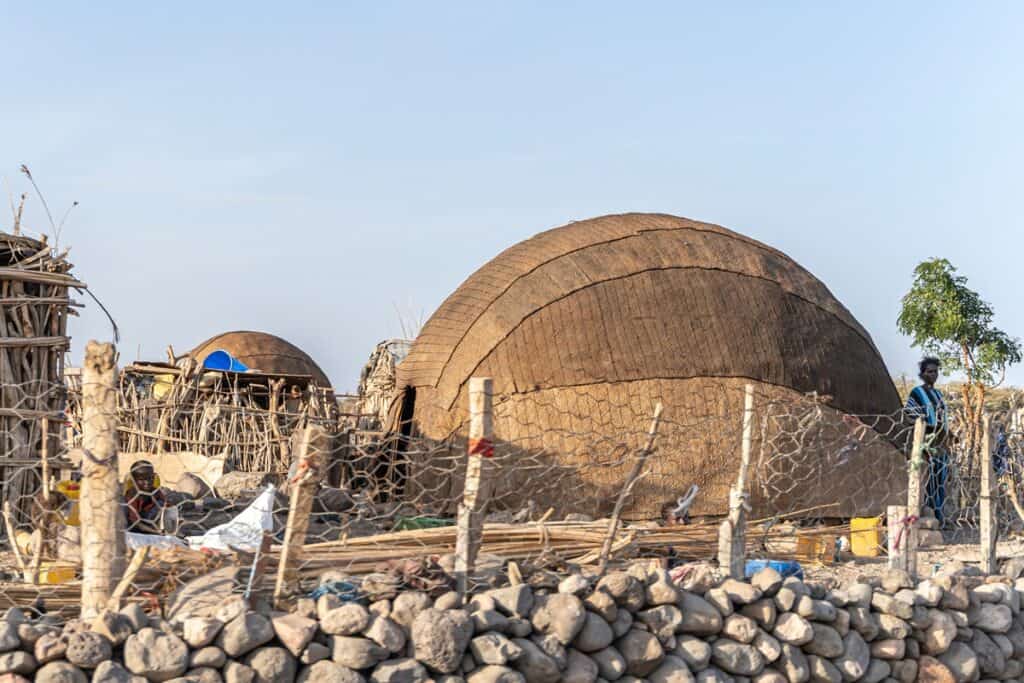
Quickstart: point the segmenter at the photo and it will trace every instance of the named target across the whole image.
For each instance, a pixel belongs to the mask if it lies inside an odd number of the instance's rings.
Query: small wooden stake
[[[12,509],[9,501],[4,501],[2,510],[8,541],[15,557],[16,562],[23,576],[27,573],[27,567],[19,546],[17,540],[15,528],[13,521]]]
[[[753,385],[747,383],[745,390],[743,424],[740,466],[736,484],[730,491],[728,520],[723,521],[719,531],[719,549],[718,558],[720,567],[727,570],[731,577],[739,579],[745,578],[745,566],[747,487],[752,446],[753,418]]]
[[[297,591],[299,579],[299,563],[309,524],[313,503],[323,475],[326,438],[326,432],[321,426],[309,425],[299,434],[294,456],[297,465],[295,477],[290,483],[289,509],[274,591],[274,603],[280,608],[285,599]]]
[[[469,383],[469,427],[466,476],[463,494],[463,500],[458,509],[455,561],[456,590],[460,600],[465,600],[469,587],[469,579],[474,570],[476,557],[479,550],[484,516],[490,492],[490,484],[488,460],[493,454],[493,382],[491,378],[471,377]]]
[[[613,546],[614,538],[619,526],[625,502],[641,475],[647,459],[654,449],[654,444],[659,427],[663,406],[659,401],[656,406],[644,448],[637,455],[635,463],[620,492],[609,523],[608,530],[601,549],[599,559],[598,576],[604,576]]]
[[[133,582],[139,571],[147,558],[150,546],[142,546],[135,551],[129,563],[124,575],[120,580],[108,600],[107,608],[115,611],[121,608],[121,600]]]
[[[44,503],[49,503],[50,495],[50,470],[48,457],[49,453],[49,418],[43,417],[41,421],[42,436],[40,456],[41,462],[42,494]]]
[[[995,574],[997,569],[995,517],[994,513],[992,464],[991,441],[991,426],[989,413],[984,413],[983,418],[983,429],[981,455],[980,525],[980,544],[981,570],[987,574]]]

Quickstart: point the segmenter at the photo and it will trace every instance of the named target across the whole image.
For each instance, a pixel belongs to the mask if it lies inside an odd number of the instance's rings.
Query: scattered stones
[[[360,634],[370,625],[370,614],[366,608],[356,603],[346,603],[322,613],[320,617],[320,629],[325,633],[330,635],[349,636]]]
[[[616,646],[626,662],[626,671],[630,676],[645,677],[659,666],[664,656],[664,651],[658,639],[653,635],[644,631],[632,630],[619,639]]]
[[[562,643],[566,645],[572,642],[582,629],[586,620],[586,612],[581,601],[575,595],[563,594],[552,594],[538,599],[531,614],[531,622],[537,631],[553,635]]]
[[[719,633],[723,624],[723,618],[720,612],[704,599],[691,593],[681,590],[678,605],[682,613],[682,621],[679,627],[680,632],[696,635],[713,635]]]
[[[333,661],[349,669],[358,670],[372,667],[389,657],[390,652],[368,639],[360,637],[340,636],[333,636],[330,640]],[[417,654],[417,659],[424,660]],[[458,653],[460,660],[462,652]],[[454,671],[455,666],[450,670]]]
[[[258,647],[267,643],[274,638],[274,632],[271,622],[264,616],[254,613],[245,613],[226,623],[218,636],[217,644],[230,657],[239,657]],[[146,631],[145,628],[140,634]]]
[[[419,613],[415,619],[411,631],[414,657],[431,669],[440,673],[453,673],[458,667],[473,634],[472,622],[464,612],[456,610],[440,610],[429,608]],[[501,606],[496,597],[495,602]]]
[[[610,625],[601,617],[591,612],[586,612],[584,624],[574,641],[574,646],[581,651],[586,653],[598,651],[608,647],[614,639],[614,634]],[[640,613],[641,620],[646,613],[652,621],[663,628],[666,628],[656,615],[649,614],[663,608],[655,608],[655,610],[648,610],[648,612]],[[672,635],[675,624],[668,624],[668,635]],[[677,618],[681,620],[681,615]]]
[[[260,647],[248,653],[243,662],[254,671],[256,675],[254,683],[274,683],[294,681],[296,674],[296,661],[286,649],[281,647]]]
[[[67,639],[67,648],[65,656],[68,661],[83,669],[94,669],[101,663],[111,658],[112,650],[110,641],[98,633],[88,631],[69,635]]]
[[[726,638],[721,638],[712,643],[712,661],[725,672],[745,676],[752,676],[761,672],[764,667],[764,659],[755,647]]]
[[[184,641],[172,634],[150,628],[144,628],[140,632],[129,637],[124,645],[124,663],[126,668],[133,673],[143,676],[151,681],[165,681],[181,675],[187,669],[189,658],[188,647]]]

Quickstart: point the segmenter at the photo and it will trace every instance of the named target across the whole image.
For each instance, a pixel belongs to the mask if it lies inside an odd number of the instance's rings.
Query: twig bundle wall
[[[68,349],[67,318],[73,307],[81,305],[70,298],[69,289],[82,289],[86,286],[70,275],[71,265],[66,259],[66,252],[56,255],[46,241],[0,232],[0,477],[4,483],[3,495],[8,498],[18,498],[30,490],[29,470],[22,469],[16,473],[15,468],[35,467],[45,438],[54,438],[62,423],[65,397],[62,384],[63,356]],[[51,433],[44,436],[42,426],[45,417]]]

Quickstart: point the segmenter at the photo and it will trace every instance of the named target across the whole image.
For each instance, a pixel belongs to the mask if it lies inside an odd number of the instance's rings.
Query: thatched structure
[[[207,355],[217,350],[224,350],[253,370],[269,375],[307,375],[312,377],[317,386],[326,389],[331,388],[331,382],[323,371],[313,359],[298,347],[277,336],[257,331],[231,331],[214,336],[201,343],[187,354],[201,364]]]
[[[85,285],[70,275],[71,265],[65,259],[65,254],[55,254],[47,242],[20,235],[0,233],[0,479],[4,484],[4,497],[15,498],[26,495],[39,484],[28,473],[38,466],[45,437],[51,457],[56,454],[56,446],[63,420],[65,394],[62,380],[64,355],[70,343],[66,328],[67,318],[72,308],[80,305],[70,298],[69,289],[84,289]],[[44,421],[48,434],[43,436]]]
[[[433,314],[398,370],[398,386],[404,397],[393,418],[411,418],[404,430],[439,440],[461,432],[466,415],[469,377],[493,376],[497,395],[494,432],[499,443],[578,468],[578,475],[547,495],[514,474],[514,457],[504,464],[500,489],[540,497],[539,503],[562,504],[575,494],[565,486],[576,486],[594,500],[614,501],[627,467],[590,471],[587,464],[614,440],[636,442],[658,400],[664,404],[667,423],[657,453],[633,503],[632,516],[654,516],[693,482],[703,486],[696,513],[724,513],[729,484],[735,479],[744,383],[755,383],[760,406],[757,450],[777,445],[786,415],[772,417],[775,433],[760,433],[767,424],[765,403],[799,402],[808,391],[827,398],[823,414],[838,426],[844,413],[859,415],[892,414],[900,408],[898,396],[871,337],[820,281],[780,251],[719,226],[661,214],[624,214],[572,223],[543,233],[507,249],[468,278]],[[835,515],[875,512],[903,486],[897,479],[878,482],[879,472],[902,472],[899,453],[887,443],[874,439],[852,456],[846,453],[834,475],[846,491],[800,490],[753,493],[759,512],[786,511],[827,498],[839,500]],[[426,463],[413,463],[409,480],[415,484]],[[857,492],[871,489],[873,495],[860,499]],[[430,481],[423,490],[435,490],[438,482]],[[457,472],[448,491],[458,488]]]

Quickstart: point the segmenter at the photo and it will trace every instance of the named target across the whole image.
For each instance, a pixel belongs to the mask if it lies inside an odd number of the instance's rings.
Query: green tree
[[[967,279],[946,259],[932,258],[921,263],[914,269],[914,280],[910,290],[903,298],[898,323],[899,330],[912,338],[913,346],[940,359],[944,370],[963,373],[965,380],[961,386],[962,402],[962,417],[966,423],[964,432],[967,442],[962,444],[968,453],[972,453],[980,435],[981,417],[987,392],[1003,382],[1007,367],[1022,360],[1021,342],[993,325],[993,307],[967,286]]]

